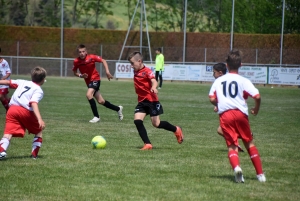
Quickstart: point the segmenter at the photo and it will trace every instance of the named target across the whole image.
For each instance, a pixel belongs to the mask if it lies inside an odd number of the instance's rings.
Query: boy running
[[[258,89],[251,83],[251,81],[239,75],[238,70],[241,65],[241,54],[239,50],[232,50],[229,54],[226,61],[229,73],[216,79],[209,92],[209,98],[211,103],[217,107],[220,120],[220,123],[228,149],[228,157],[235,175],[235,181],[239,183],[244,181],[244,180],[238,154],[238,138],[241,138],[247,150],[251,160],[255,168],[258,181],[265,182],[266,178],[263,172],[262,165],[259,153],[253,141],[253,137],[251,133],[248,117],[248,108],[246,100],[249,96],[253,98],[255,102],[255,106],[251,110],[251,114],[257,115],[260,107],[261,99]]]
[[[160,121],[160,117],[159,115],[163,114],[163,108],[159,101],[157,94],[158,93],[157,86],[157,82],[154,73],[148,68],[143,64],[143,55],[139,52],[134,52],[129,55],[128,59],[134,71],[134,84],[136,93],[138,96],[138,103],[135,109],[134,120],[134,124],[135,124],[139,134],[145,145],[140,150],[151,150],[153,146],[152,145],[148,137],[147,132],[144,126],[143,121],[145,117],[149,114],[151,119],[152,124],[154,127],[164,129],[173,132],[175,135],[179,144],[183,143],[183,137],[182,130],[179,126],[175,126],[166,121]]]

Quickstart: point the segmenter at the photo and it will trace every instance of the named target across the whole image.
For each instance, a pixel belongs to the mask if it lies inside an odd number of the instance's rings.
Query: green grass
[[[32,135],[26,135],[23,139],[13,138],[7,152],[8,156],[6,160],[0,162],[0,200],[41,200],[45,201],[68,200],[145,200],[149,201],[156,200],[162,201],[185,200],[263,200],[300,200],[300,137],[300,92],[299,88],[277,87],[273,88],[258,86],[262,97],[262,104],[260,113],[255,117],[251,115],[249,117],[256,144],[259,149],[267,179],[267,183],[259,183],[256,178],[256,174],[248,155],[244,153],[239,154],[245,180],[245,184],[236,184],[227,156],[227,151],[224,140],[217,135],[218,117],[213,111],[213,107],[208,100],[208,92],[211,84],[204,84],[184,82],[165,82],[159,96],[165,112],[160,118],[173,124],[182,126],[185,136],[185,141],[180,146],[172,133],[152,127],[149,117],[145,118],[145,125],[154,148],[152,151],[139,151],[143,144],[133,123],[133,111],[137,103],[132,81],[102,81],[101,90],[103,97],[115,105],[124,105],[124,120],[120,122],[116,113],[98,104],[98,109],[101,116],[101,123],[93,124],[87,122],[93,117],[88,103],[85,97],[86,89],[83,79],[69,78],[47,77],[47,81],[43,86],[45,95],[40,104],[41,113],[46,124],[40,156],[37,160],[30,159]],[[91,140],[95,135],[103,135],[107,141],[107,147],[102,150],[92,149]],[[2,131],[5,123],[5,112],[2,108],[0,112],[1,126]],[[253,100],[248,100],[249,107],[253,106]]]

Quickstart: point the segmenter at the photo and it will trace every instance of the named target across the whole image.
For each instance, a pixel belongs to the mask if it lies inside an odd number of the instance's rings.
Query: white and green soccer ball
[[[92,139],[91,143],[93,148],[96,149],[101,149],[105,148],[107,143],[106,142],[105,138],[102,136],[96,136]]]

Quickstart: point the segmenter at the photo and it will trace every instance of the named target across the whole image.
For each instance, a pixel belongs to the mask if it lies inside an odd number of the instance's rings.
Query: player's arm
[[[158,92],[157,88],[158,84],[155,78],[152,78],[151,80],[152,86],[150,90],[152,92],[156,94],[158,93]]]
[[[84,73],[85,74],[78,73],[77,70],[73,70],[74,77],[75,76],[76,76],[80,78],[87,78],[88,76],[88,74]]]
[[[10,80],[0,80],[0,85],[10,85]]]
[[[33,111],[38,121],[39,125],[40,128],[43,129],[45,128],[45,124],[43,120],[42,119],[41,115],[39,111],[38,103],[37,102],[33,102],[32,101],[31,106],[33,109]]]
[[[9,76],[10,78],[11,73],[8,73],[0,79],[4,80],[7,79]]]
[[[261,98],[259,94],[257,95],[254,97],[253,96],[255,103],[255,104],[254,108],[251,108],[251,114],[256,115],[258,114],[260,107],[261,102]]]
[[[215,97],[211,96],[209,96],[209,99],[212,104],[217,107],[217,99]]]
[[[113,77],[110,73],[109,70],[108,65],[105,59],[102,58],[102,63],[105,69],[107,78],[109,79],[107,80],[113,79]]]

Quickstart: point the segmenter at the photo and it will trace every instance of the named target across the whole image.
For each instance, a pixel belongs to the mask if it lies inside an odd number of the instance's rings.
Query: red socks
[[[240,166],[238,152],[237,152],[233,150],[232,150],[228,152],[228,156],[230,163],[232,167],[233,170],[236,166]]]
[[[255,168],[256,172],[257,175],[262,174],[263,174],[262,165],[259,153],[256,147],[254,146],[252,147],[251,147],[247,150],[251,160]]]
[[[32,145],[32,154],[31,152],[32,157],[36,158],[38,154],[40,148],[42,144],[42,138],[40,137],[34,137]]]

